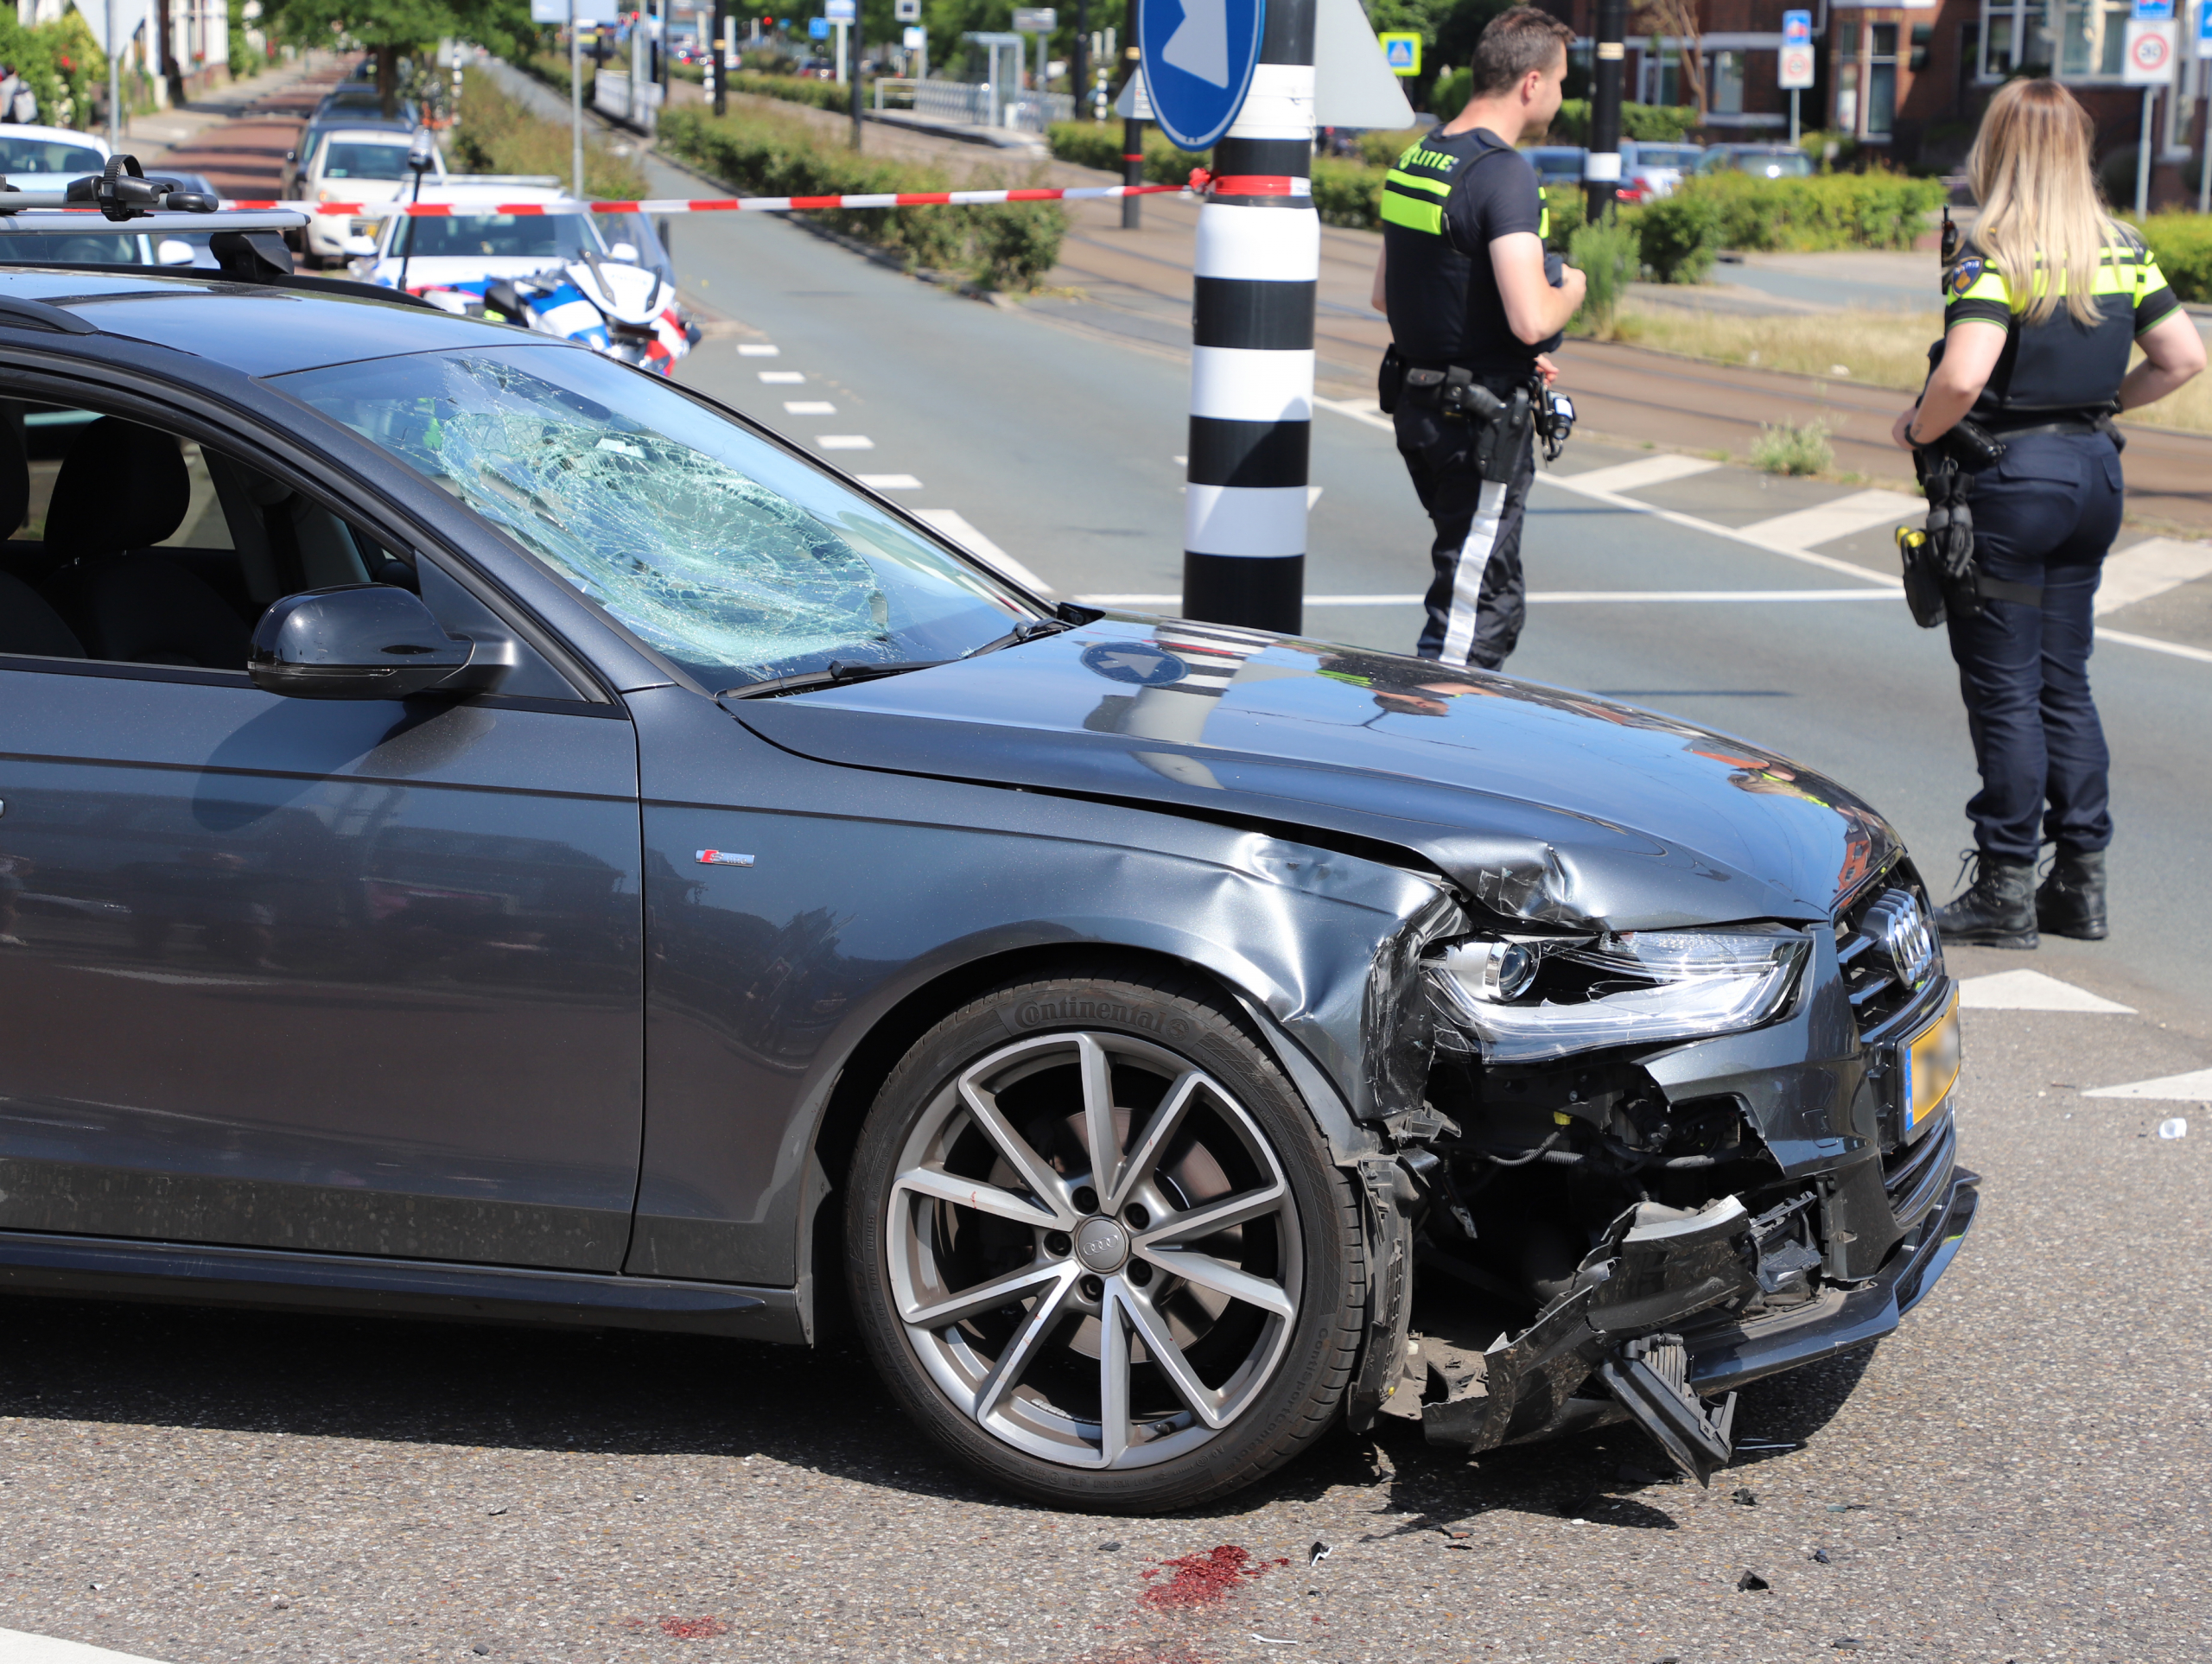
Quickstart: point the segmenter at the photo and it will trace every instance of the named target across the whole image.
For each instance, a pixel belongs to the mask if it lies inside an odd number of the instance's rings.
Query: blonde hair
[[[1967,173],[1981,209],[1971,241],[2016,297],[2026,295],[2025,321],[2040,323],[2052,317],[2060,303],[2062,285],[2052,275],[2063,272],[2063,304],[2075,321],[2088,327],[2098,320],[2094,281],[2104,247],[2123,237],[2104,204],[2090,162],[2094,128],[2087,111],[2064,87],[2046,78],[2009,81],[1992,98],[1967,162]]]

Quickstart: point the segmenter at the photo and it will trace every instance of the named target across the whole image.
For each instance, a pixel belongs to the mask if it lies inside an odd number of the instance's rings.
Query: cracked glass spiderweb
[[[1001,635],[1023,606],[828,476],[627,368],[573,349],[524,347],[417,355],[284,378],[310,403],[391,451],[524,545],[638,636],[696,674],[751,679],[849,661],[952,657]]]

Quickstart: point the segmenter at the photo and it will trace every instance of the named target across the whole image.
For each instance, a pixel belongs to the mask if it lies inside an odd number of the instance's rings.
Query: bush
[[[2190,213],[2169,213],[2150,215],[2139,226],[2162,272],[2181,301],[2200,303],[2212,298],[2212,219]]]
[[[35,95],[40,105],[36,123],[66,128],[89,126],[92,119],[92,91],[105,86],[106,61],[82,14],[72,9],[57,19],[27,29],[18,21],[16,8],[0,11],[0,61],[10,66]]]
[[[1813,251],[1848,248],[1910,249],[1946,195],[1941,181],[1883,174],[1834,175],[1803,179],[1764,180],[1732,173],[1687,179],[1671,195],[1647,206],[1641,215],[1644,258],[1662,282],[1701,282],[1719,250]]]
[[[1789,475],[1814,474],[1833,467],[1834,453],[1828,441],[1829,429],[1825,423],[1817,420],[1802,424],[1787,422],[1761,425],[1759,435],[1751,447],[1751,460],[1764,472]]]
[[[1051,124],[1046,137],[1051,154],[1057,160],[1121,174],[1122,168],[1122,124],[1118,121],[1106,124],[1077,121]],[[1184,184],[1192,169],[1207,166],[1207,155],[1184,151],[1148,125],[1144,133],[1144,178],[1147,182]]]
[[[750,112],[716,118],[694,107],[664,111],[658,126],[660,145],[725,181],[738,193],[781,196],[941,191],[954,183],[937,169],[863,157],[838,144],[823,144],[809,124],[796,117]],[[1058,203],[1025,203],[974,208],[923,206],[887,210],[842,210],[820,213],[821,222],[896,254],[908,268],[968,272],[980,285],[1032,289],[1055,264],[1067,219]],[[986,175],[972,181],[974,188],[991,188],[1001,182]]]
[[[1622,107],[1622,137],[1643,142],[1675,143],[1685,141],[1699,124],[1699,114],[1694,105],[1669,106],[1626,103]],[[1550,127],[1545,143],[1555,144],[1586,145],[1590,108],[1587,99],[1564,100]]]
[[[1568,240],[1567,263],[1585,272],[1588,284],[1584,304],[1575,325],[1604,340],[1613,337],[1618,305],[1629,284],[1640,276],[1642,264],[1639,228],[1618,216],[1598,224],[1578,226]]]
[[[464,71],[460,124],[449,137],[454,163],[460,171],[492,174],[553,175],[567,184],[572,168],[572,136],[568,124],[539,117],[505,92],[491,77],[472,67]],[[647,194],[645,177],[632,161],[613,156],[603,143],[587,139],[585,154],[585,187],[588,195],[601,199],[636,200]]]

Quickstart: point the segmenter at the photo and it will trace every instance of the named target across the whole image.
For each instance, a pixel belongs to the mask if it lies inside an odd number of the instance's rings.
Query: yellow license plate
[[[1904,1068],[1899,1102],[1904,1114],[1904,1130],[1909,1134],[1917,1128],[1940,1108],[1955,1083],[1961,1067],[1961,1037],[1958,994],[1955,992],[1942,1015],[1908,1043],[1903,1053]]]

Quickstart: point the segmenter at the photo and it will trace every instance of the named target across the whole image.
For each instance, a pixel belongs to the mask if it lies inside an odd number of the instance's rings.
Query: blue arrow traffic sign
[[[1138,27],[1141,60],[1154,117],[1162,131],[1180,148],[1198,152],[1211,149],[1233,122],[1249,89],[1262,39],[1265,0],[1140,0]]]
[[[1784,47],[1803,47],[1811,44],[1812,14],[1810,10],[1793,10],[1783,12],[1783,42]]]

